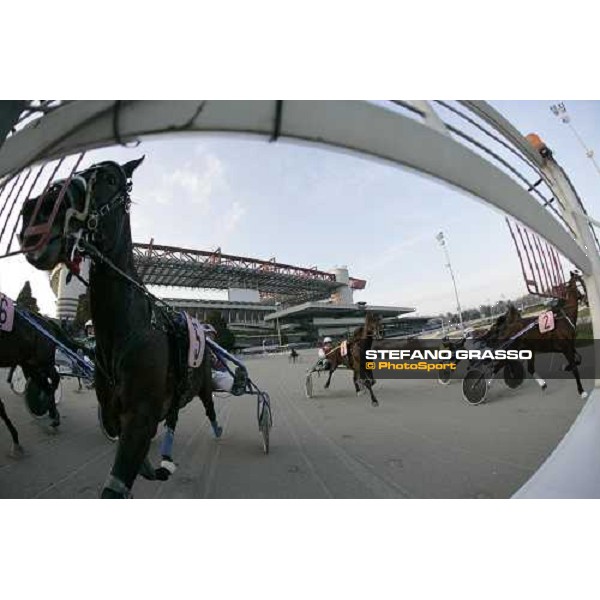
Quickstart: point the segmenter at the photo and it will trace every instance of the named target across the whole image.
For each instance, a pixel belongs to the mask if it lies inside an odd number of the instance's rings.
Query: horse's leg
[[[142,467],[149,451],[152,438],[156,432],[161,404],[161,399],[150,394],[145,394],[140,390],[136,390],[135,396],[129,395],[131,403],[127,411],[120,415],[120,433],[115,460],[109,476],[101,493],[101,498],[127,498],[131,495],[130,491],[136,478]]]
[[[120,436],[120,425],[119,418],[112,401],[112,396],[114,392],[114,388],[104,375],[101,370],[96,369],[94,380],[96,395],[100,408],[102,426],[112,439]]]
[[[173,449],[175,430],[178,419],[179,410],[173,410],[169,412],[165,421],[165,429],[160,447],[161,460],[160,467],[155,472],[157,480],[166,481],[176,471],[176,465],[172,457],[173,453]]]
[[[370,373],[365,369],[362,361],[358,361],[358,376],[362,381],[364,385],[370,394],[372,406],[379,406],[378,401],[375,396],[372,389],[372,382],[370,376],[369,378]]]
[[[27,366],[23,366],[23,371],[26,378],[31,378],[41,390],[45,392],[48,397],[48,415],[51,421],[50,425],[55,429],[60,425],[60,415],[56,406],[54,394],[60,381],[60,377],[54,368],[40,370],[40,369]]]
[[[542,390],[547,390],[547,385],[546,381],[537,374],[535,370],[535,355],[536,354],[532,353],[532,357],[527,361],[527,368],[528,372],[532,378],[534,378]]]
[[[588,397],[588,393],[584,391],[581,381],[580,375],[578,367],[576,360],[576,352],[573,345],[563,352],[568,362],[576,381],[577,389],[579,394],[582,399],[586,399]]]
[[[329,388],[332,376],[337,367],[338,366],[331,363],[330,362],[330,366],[328,378],[325,384],[324,388],[327,389]]]
[[[360,395],[361,391],[361,389],[358,382],[359,380],[359,374],[358,370],[354,369],[353,370],[353,381],[357,395]]]
[[[211,427],[216,438],[220,438],[224,429],[218,424],[218,422],[214,405],[213,394],[212,372],[209,366],[208,360],[204,374],[203,383],[200,388],[199,395],[204,407],[206,416],[209,420]]]
[[[18,432],[9,418],[4,405],[0,398],[0,417],[4,422],[9,431],[12,438],[13,442],[11,450],[9,454],[12,457],[17,458],[23,454],[23,449],[19,442]]]
[[[43,371],[38,381],[49,397],[49,411],[48,413],[51,420],[51,426],[56,429],[60,424],[60,415],[55,402],[55,393],[60,383],[60,377],[54,366],[52,366]]]

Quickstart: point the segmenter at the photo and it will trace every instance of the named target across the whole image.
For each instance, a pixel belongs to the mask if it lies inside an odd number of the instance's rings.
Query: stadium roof
[[[258,289],[265,298],[299,302],[329,297],[333,291],[344,285],[336,281],[334,274],[316,269],[299,267],[265,260],[223,254],[219,251],[213,252],[150,244],[135,243],[133,247],[135,268],[145,284],[151,285],[211,289],[224,289],[235,288]],[[348,286],[354,289],[364,289],[367,281],[351,278]]]
[[[265,316],[266,321],[278,319],[286,320],[302,319],[347,318],[351,317],[364,318],[365,312],[372,312],[384,317],[396,317],[408,313],[413,312],[417,309],[409,307],[398,307],[352,304],[337,304],[333,303],[329,304],[322,302],[307,302],[302,304],[271,313]]]

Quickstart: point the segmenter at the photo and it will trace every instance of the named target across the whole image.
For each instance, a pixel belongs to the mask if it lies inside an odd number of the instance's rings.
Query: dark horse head
[[[567,285],[567,297],[571,292],[576,298],[577,302],[583,302],[587,306],[589,306],[589,303],[586,285],[582,276],[578,271],[571,271],[569,281]],[[580,291],[579,286],[582,286]]]
[[[364,325],[356,332],[360,332],[360,337],[371,337],[374,339],[381,339],[383,336],[383,326],[380,316],[369,312],[366,316]]]
[[[94,235],[100,217],[107,219],[116,218],[112,211],[119,205],[129,207],[130,178],[144,157],[121,165],[110,161],[96,164],[65,180],[59,180],[51,184],[42,196],[26,199],[22,209],[22,224],[19,236],[19,241],[29,263],[39,270],[50,270],[60,263],[70,264],[76,251],[79,237]],[[115,220],[115,226],[109,239],[96,239],[96,247],[109,247],[117,241],[121,233],[118,226],[122,221]]]

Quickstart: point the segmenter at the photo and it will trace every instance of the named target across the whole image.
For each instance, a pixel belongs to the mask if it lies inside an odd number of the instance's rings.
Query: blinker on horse
[[[198,368],[188,370],[185,361],[187,330],[179,315],[157,306],[140,282],[134,267],[129,209],[132,175],[144,157],[121,165],[115,162],[102,162],[80,172],[68,180],[55,183],[43,196],[26,200],[23,209],[23,221],[19,239],[23,248],[36,248],[25,252],[28,261],[36,268],[47,270],[62,262],[72,267],[82,255],[91,258],[89,283],[91,312],[96,332],[96,390],[104,428],[110,436],[119,438],[114,462],[101,494],[103,498],[130,498],[132,485],[143,467],[147,465],[147,453],[159,422],[167,417],[174,420],[179,409],[198,394],[210,416],[215,416],[212,395],[210,361],[205,358]],[[39,249],[27,233],[45,221],[50,229],[45,242]]]

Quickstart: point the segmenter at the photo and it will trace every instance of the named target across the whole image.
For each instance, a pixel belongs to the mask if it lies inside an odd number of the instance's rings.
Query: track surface
[[[250,359],[247,364],[254,380],[271,393],[275,425],[271,433],[271,454],[265,457],[256,423],[255,399],[251,396],[216,398],[216,408],[225,433],[219,441],[214,439],[198,399],[181,412],[175,445],[175,459],[180,468],[168,483],[148,482],[138,479],[133,490],[137,498],[508,498],[531,476],[564,435],[583,405],[572,380],[551,381],[545,393],[530,379],[518,390],[510,390],[496,381],[485,404],[471,407],[463,402],[458,381],[444,387],[432,381],[379,381],[375,389],[381,406],[372,408],[367,396],[355,396],[349,372],[336,372],[330,390],[323,390],[324,378],[314,378],[314,398],[308,400],[304,394],[305,370],[314,360],[314,351],[301,353],[301,362],[290,364],[286,355]],[[5,382],[7,373],[0,369],[0,395],[20,433],[27,456],[18,460],[7,458],[10,436],[0,422],[0,498],[96,498],[113,460],[115,446],[104,439],[97,424],[94,392],[76,393],[76,382],[66,381],[61,410],[64,419],[59,434],[49,434],[44,421],[36,421],[26,412],[22,399],[11,393]],[[151,448],[152,461],[158,462],[158,441]]]

